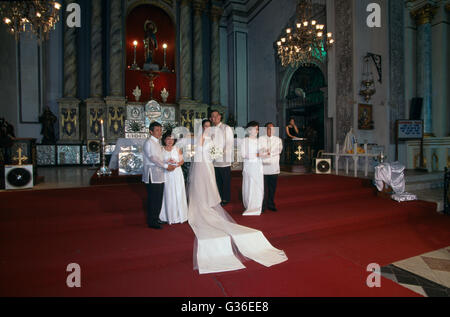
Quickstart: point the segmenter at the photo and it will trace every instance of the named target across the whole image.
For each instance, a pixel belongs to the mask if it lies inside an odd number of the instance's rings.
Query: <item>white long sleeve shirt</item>
[[[221,122],[220,124],[215,127],[212,137],[214,144],[215,144],[223,149],[223,159],[216,159],[214,163],[214,167],[226,167],[230,166],[233,161],[234,157],[234,137],[233,130],[227,125]]]
[[[270,157],[262,158],[264,175],[274,175],[280,173],[280,155],[283,149],[282,141],[279,137],[275,136],[267,137],[269,136],[263,136],[259,138],[259,146],[260,152],[265,153],[270,153]]]
[[[158,139],[152,136],[146,140],[143,147],[143,161],[144,167],[143,171],[142,180],[145,183],[149,183],[150,180],[153,184],[159,183],[165,183],[165,175],[164,171],[168,168],[168,164],[164,163],[163,156],[162,148],[160,144]]]

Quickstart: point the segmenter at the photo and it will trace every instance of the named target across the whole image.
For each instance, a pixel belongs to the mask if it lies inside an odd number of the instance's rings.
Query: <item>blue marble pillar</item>
[[[413,11],[412,16],[416,19],[417,27],[417,50],[416,54],[417,62],[417,89],[416,93],[418,98],[423,98],[423,108],[424,132],[425,136],[433,136],[432,113],[432,27],[431,23],[437,7],[427,2],[425,5]]]
[[[424,23],[426,24],[419,25],[417,31],[417,96],[423,99],[423,108],[424,130],[424,134],[432,134],[432,61],[432,44],[431,23]]]

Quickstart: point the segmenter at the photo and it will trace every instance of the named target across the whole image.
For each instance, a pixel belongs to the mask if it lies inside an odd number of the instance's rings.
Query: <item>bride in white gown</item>
[[[191,163],[188,193],[189,200],[188,215],[188,221],[195,234],[196,238],[194,249],[194,269],[198,269],[200,274],[235,270],[245,268],[239,257],[248,258],[268,267],[286,261],[287,257],[283,251],[273,247],[265,237],[261,231],[237,224],[220,205],[221,200],[215,180],[214,168],[209,156],[209,150],[212,144],[209,134],[211,122],[204,120],[202,124],[204,133],[197,140],[194,163]]]

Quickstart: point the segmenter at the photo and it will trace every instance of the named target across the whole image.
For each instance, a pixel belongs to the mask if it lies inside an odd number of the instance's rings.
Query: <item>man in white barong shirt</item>
[[[263,164],[264,182],[264,192],[263,211],[267,208],[272,211],[277,211],[274,200],[277,184],[278,175],[280,174],[280,155],[283,149],[282,141],[279,137],[274,135],[274,127],[273,123],[269,122],[265,124],[266,130],[266,135],[259,138],[259,148],[268,156],[262,159]]]
[[[164,162],[163,159],[162,149],[159,141],[162,134],[162,125],[156,122],[150,124],[149,130],[150,136],[145,142],[143,148],[143,162],[144,166],[143,170],[142,181],[146,184],[147,194],[147,224],[149,228],[157,229],[161,229],[159,221],[159,216],[161,211],[163,198],[165,178],[164,170],[173,171],[176,166],[170,164],[170,162]]]

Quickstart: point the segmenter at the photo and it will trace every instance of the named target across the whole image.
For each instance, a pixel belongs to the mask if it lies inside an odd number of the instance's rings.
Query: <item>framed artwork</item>
[[[372,105],[366,104],[359,104],[358,107],[358,129],[361,130],[373,130],[374,128],[373,116],[372,111]]]

